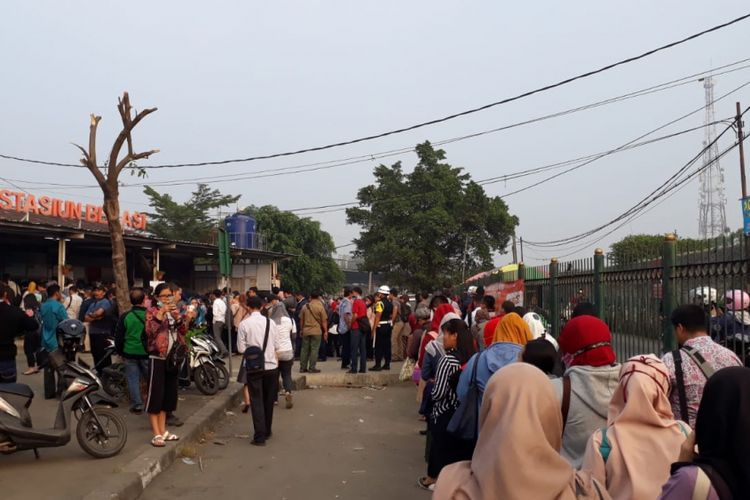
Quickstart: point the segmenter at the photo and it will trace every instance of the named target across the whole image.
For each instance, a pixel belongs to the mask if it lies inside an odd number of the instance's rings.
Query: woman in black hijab
[[[717,496],[722,500],[732,499],[736,500],[750,498],[750,368],[740,367],[730,367],[719,370],[707,381],[697,416],[695,433],[685,441],[678,462],[672,465],[672,476],[663,488],[661,499],[691,498],[693,491],[702,489]],[[694,444],[698,445],[698,453],[694,454]],[[711,483],[706,485],[706,476]]]

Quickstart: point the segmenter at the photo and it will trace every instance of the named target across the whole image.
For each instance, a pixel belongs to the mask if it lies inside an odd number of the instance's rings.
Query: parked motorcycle
[[[66,361],[75,361],[76,354],[83,351],[83,338],[85,334],[85,327],[83,323],[76,319],[68,319],[59,323],[56,329],[58,337],[61,341],[61,350]]]
[[[219,380],[219,390],[223,390],[227,388],[230,376],[228,368],[227,368],[225,359],[221,357],[220,349],[214,338],[210,335],[206,334],[202,334],[198,337],[207,343],[211,349],[211,358],[218,372]]]
[[[96,394],[102,387],[102,383],[96,375],[85,363],[66,360],[60,349],[49,354],[48,363],[64,380],[66,388],[60,399],[56,418],[53,429],[38,429],[33,427],[29,410],[34,394],[28,385],[16,383],[12,384],[0,384],[0,453],[7,454],[25,450],[34,450],[35,456],[39,459],[38,448],[64,446],[71,440],[72,414],[77,418],[76,433],[77,440],[83,451],[96,458],[107,458],[118,454],[127,442],[127,427],[122,418],[109,408],[94,406],[100,404],[116,407],[116,403]]]
[[[125,402],[129,400],[129,392],[124,363],[118,362],[112,363],[107,366],[103,366],[107,359],[111,359],[111,356],[117,354],[114,338],[107,338],[105,345],[104,357],[95,365],[94,369],[97,373],[101,373],[101,378],[103,385],[104,391],[112,397],[119,401]]]
[[[188,386],[192,380],[200,392],[206,395],[214,395],[220,390],[220,380],[219,371],[211,356],[212,347],[205,339],[200,336],[195,336],[190,339],[190,344],[189,355],[185,362],[187,364],[180,370],[182,386]]]

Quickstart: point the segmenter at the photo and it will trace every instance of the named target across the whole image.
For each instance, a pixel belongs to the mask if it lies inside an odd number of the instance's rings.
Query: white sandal
[[[173,441],[177,441],[181,438],[178,436],[167,431],[165,431],[165,432],[162,436],[163,440],[167,442]]]

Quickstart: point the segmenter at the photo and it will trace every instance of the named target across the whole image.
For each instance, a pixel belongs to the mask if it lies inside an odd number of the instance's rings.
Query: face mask
[[[162,308],[164,305],[161,301],[157,301],[157,306],[158,308]]]

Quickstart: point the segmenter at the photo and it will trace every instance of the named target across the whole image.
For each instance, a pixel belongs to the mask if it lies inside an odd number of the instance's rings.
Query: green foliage
[[[267,205],[261,207],[251,206],[246,208],[241,212],[256,218],[258,231],[263,233],[267,250],[276,252],[294,254],[294,258],[279,262],[279,271],[282,287],[305,292],[319,289],[329,292],[337,292],[344,282],[343,274],[332,257],[335,247],[332,237],[320,228],[320,223],[307,218],[301,218],[290,212],[282,211],[274,206]]]
[[[211,236],[217,224],[216,220],[211,218],[209,211],[236,203],[240,196],[222,195],[218,189],[211,190],[206,184],[198,184],[197,190],[193,192],[191,198],[184,204],[174,201],[169,194],[160,194],[149,186],[144,187],[144,192],[149,198],[149,205],[154,208],[154,213],[149,213],[149,230],[155,235],[164,239],[203,242],[210,242]]]
[[[381,165],[374,169],[375,183],[358,190],[359,207],[347,209],[348,222],[362,227],[359,238],[354,240],[357,246],[356,255],[363,257],[365,270],[384,272],[390,284],[404,286],[412,290],[433,290],[441,287],[445,281],[459,283],[462,273],[464,250],[466,245],[466,277],[493,266],[492,252],[504,252],[518,222],[517,217],[510,215],[506,204],[498,197],[488,197],[481,186],[472,181],[469,175],[445,162],[445,152],[426,142],[415,147],[419,160],[412,173],[404,174],[400,161],[390,166]]]
[[[636,234],[627,236],[610,246],[610,256],[616,264],[661,258],[665,235]],[[742,231],[740,230],[733,233],[715,238],[704,239],[684,238],[678,238],[676,245],[676,254],[714,248],[739,237]]]

